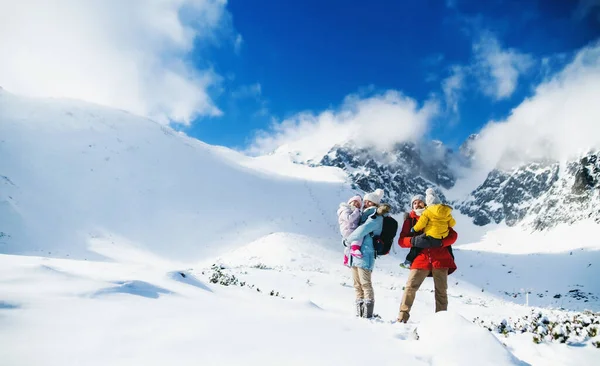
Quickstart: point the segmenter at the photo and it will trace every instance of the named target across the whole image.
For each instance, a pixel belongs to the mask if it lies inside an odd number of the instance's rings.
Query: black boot
[[[373,317],[374,305],[374,300],[370,300],[366,299],[368,300],[364,300],[363,305],[363,317],[367,318],[371,318]]]
[[[355,302],[356,310],[356,316],[359,317],[363,317],[364,310],[363,307],[363,302],[365,302],[361,299],[357,299]]]

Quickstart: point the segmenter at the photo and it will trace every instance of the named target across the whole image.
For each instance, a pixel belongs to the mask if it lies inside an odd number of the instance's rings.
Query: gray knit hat
[[[420,201],[425,202],[425,197],[423,195],[419,194],[415,195],[414,195],[411,200],[410,203],[411,209],[413,204],[415,200],[422,200]]]

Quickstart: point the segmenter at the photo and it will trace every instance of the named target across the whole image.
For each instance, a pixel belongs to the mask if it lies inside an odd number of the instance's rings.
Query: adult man
[[[442,247],[423,248],[416,255],[410,266],[410,273],[405,288],[399,312],[398,321],[406,323],[410,316],[410,312],[416,296],[416,293],[425,279],[429,276],[433,277],[435,290],[436,312],[447,310],[448,303],[447,294],[447,276],[457,269],[450,247],[457,239],[457,235],[455,231],[450,228],[450,233],[446,238],[442,239]],[[411,200],[411,211],[405,218],[400,235],[398,243],[402,248],[412,248],[411,238],[422,234],[419,232],[411,232],[411,228],[413,228],[426,207],[423,195],[416,195]]]

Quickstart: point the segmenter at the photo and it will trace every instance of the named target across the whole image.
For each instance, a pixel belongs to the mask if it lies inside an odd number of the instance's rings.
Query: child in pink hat
[[[358,195],[352,197],[346,202],[341,203],[337,212],[338,216],[338,221],[340,228],[340,232],[344,240],[359,226],[361,217],[362,198]],[[345,242],[344,244],[346,247],[344,253],[344,265],[348,265],[349,255],[359,258],[362,258],[362,254],[360,250],[362,242],[362,240],[350,243],[349,247]]]

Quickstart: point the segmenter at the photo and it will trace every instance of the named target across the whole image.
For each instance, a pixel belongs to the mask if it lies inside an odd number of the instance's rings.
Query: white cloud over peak
[[[458,65],[456,65],[451,68],[451,72],[450,76],[442,81],[442,89],[444,93],[446,102],[446,107],[454,113],[458,115],[459,109],[458,103],[459,101],[462,88],[463,89],[465,81],[465,68]]]
[[[219,83],[220,77],[210,69],[198,70],[186,61],[197,42],[213,43],[223,35],[222,27],[231,27],[224,0],[133,0],[129,1],[107,0],[22,0],[18,1],[0,0],[0,85],[14,93],[35,96],[69,97],[127,110],[166,123],[170,121],[187,124],[198,115],[216,116],[221,114],[208,93],[209,88]]]
[[[481,93],[496,100],[500,100],[508,98],[514,93],[517,88],[520,78],[532,68],[536,62],[529,54],[522,53],[514,49],[504,48],[493,33],[486,31],[482,31],[472,45],[472,56],[468,63],[454,65],[449,68],[449,76],[442,80],[441,87],[445,98],[446,110],[458,115],[461,96],[466,89],[476,88]]]
[[[420,106],[416,101],[403,95],[397,91],[388,91],[384,93],[365,98],[355,95],[346,97],[341,107],[337,110],[329,109],[317,114],[310,112],[299,113],[282,121],[275,121],[269,131],[260,131],[249,149],[250,154],[265,154],[278,149],[301,154],[300,158],[304,160],[322,157],[332,147],[337,144],[353,141],[360,146],[374,146],[384,149],[392,147],[396,142],[413,141],[420,139],[426,131],[430,120],[437,113],[438,107],[436,102],[429,101]]]
[[[487,169],[496,167],[507,168],[525,161],[549,159],[562,161],[600,147],[600,41],[577,52],[572,61],[562,70],[536,88],[533,96],[527,99],[514,109],[505,121],[488,123],[481,131],[481,137],[475,142],[476,160],[479,166]]]
[[[498,100],[504,99],[510,97],[516,89],[520,76],[531,68],[534,63],[533,59],[530,55],[522,53],[514,49],[504,49],[494,35],[488,32],[484,32],[478,41],[473,44],[474,62],[474,72],[482,89],[483,93]]]

